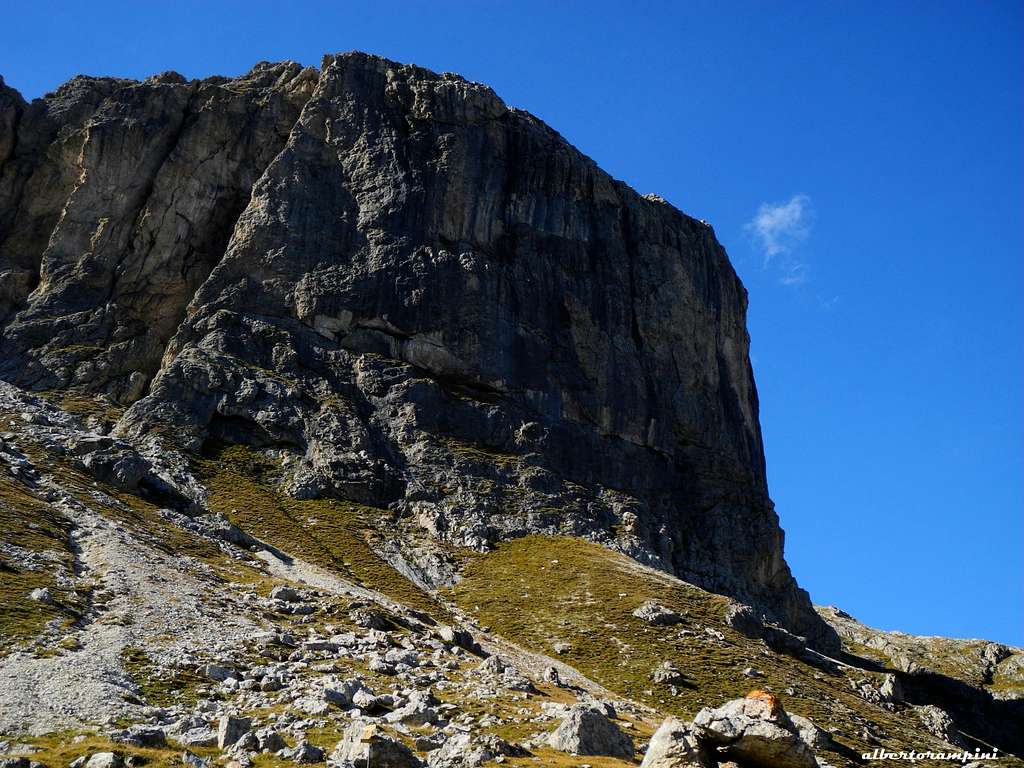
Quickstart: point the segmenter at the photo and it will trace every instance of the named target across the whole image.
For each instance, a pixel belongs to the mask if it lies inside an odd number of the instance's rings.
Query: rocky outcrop
[[[1024,753],[1024,728],[1006,728],[1003,723],[1024,723],[1024,649],[978,639],[959,639],[883,631],[865,625],[835,606],[822,606],[817,609],[850,647],[864,646],[883,660],[887,669],[895,670],[884,675],[879,686],[862,686],[860,695],[890,708],[911,706],[932,734],[953,745],[963,744],[965,736],[972,745],[994,744],[1014,755]]]
[[[746,293],[709,226],[614,180],[542,122],[503,103],[488,87],[362,54],[326,56],[319,71],[291,63],[259,65],[245,76],[188,82],[171,72],[141,82],[80,77],[30,105],[9,89],[0,90],[0,301],[0,377],[34,389],[79,388],[132,405],[117,426],[121,435],[161,434],[194,453],[217,439],[274,449],[286,462],[285,489],[294,496],[337,496],[392,509],[448,542],[482,548],[501,538],[541,532],[588,536],[713,590],[747,601],[822,649],[835,648],[835,636],[813,611],[783,560],[783,536],[768,493],[745,321]]]
[[[355,768],[358,764],[377,766],[381,768],[419,768],[421,763],[407,746],[395,739],[378,732],[376,726],[357,720],[350,724],[346,730],[343,738],[337,745],[328,760],[328,765],[337,768]]]
[[[702,709],[690,724],[671,716],[666,719],[651,738],[641,768],[711,768],[715,766],[744,766],[750,768],[817,768],[820,764],[813,750],[831,747],[829,737],[807,718],[788,714],[777,697],[763,691],[753,691],[746,697],[729,701],[719,707]]]
[[[162,350],[182,319],[186,305],[221,258],[239,215],[249,201],[252,186],[282,147],[316,81],[316,71],[289,64],[260,64],[244,77],[186,82],[179,74],[165,73],[140,82],[79,76],[45,98],[19,108],[1,107],[0,159],[5,145],[11,147],[0,171],[0,268],[5,278],[0,317],[10,317],[3,334],[2,371],[13,380],[39,388],[61,388],[79,385],[129,402],[140,397],[159,366]],[[0,100],[15,100],[8,90]]]
[[[812,750],[775,695],[761,691],[755,691],[742,699],[735,699],[717,708],[703,708],[693,720],[692,727],[698,741],[710,746],[717,746],[727,758],[736,760],[745,765],[767,768],[817,768],[818,763]]]
[[[644,756],[641,768],[711,768],[717,764],[714,754],[698,742],[696,737],[688,724],[673,716],[665,720],[652,737]]]
[[[572,707],[549,738],[548,743],[554,749],[576,755],[591,756],[604,755],[629,759],[633,757],[634,747],[631,738],[621,731],[602,711],[584,704]]]

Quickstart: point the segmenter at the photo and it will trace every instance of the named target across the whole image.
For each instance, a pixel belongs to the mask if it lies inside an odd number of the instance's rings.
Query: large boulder
[[[328,764],[336,768],[363,768],[368,765],[374,768],[419,768],[420,762],[406,745],[384,734],[374,725],[362,720],[356,720],[351,723],[329,757]]]
[[[689,725],[671,716],[664,721],[652,738],[643,759],[641,768],[713,768],[716,764],[708,749],[700,744]]]
[[[404,704],[386,715],[385,720],[390,723],[400,723],[417,726],[429,724],[437,724],[441,718],[434,706],[440,702],[428,691],[415,691]]]
[[[820,728],[816,725],[808,718],[794,714],[789,716],[801,739],[814,750],[826,749],[833,745],[832,739],[829,733]]]
[[[679,668],[670,660],[666,660],[656,667],[651,673],[650,678],[654,683],[662,683],[668,685],[678,685],[683,684],[686,680],[685,676]]]
[[[576,705],[570,709],[557,729],[549,736],[548,743],[554,749],[572,754],[593,756],[602,755],[625,758],[632,758],[634,751],[633,743],[629,736],[621,731],[605,714],[592,707],[584,705]]]
[[[280,757],[287,759],[300,764],[310,764],[322,762],[325,756],[324,751],[318,747],[310,744],[303,739],[298,742],[294,747],[283,749],[279,754]]]
[[[476,768],[494,759],[523,754],[523,750],[492,734],[474,736],[468,733],[457,733],[443,743],[441,747],[431,752],[427,759],[428,768]]]
[[[250,718],[231,715],[225,715],[220,718],[218,726],[217,741],[217,746],[221,749],[234,745],[239,739],[250,731],[252,723]]]
[[[893,674],[885,674],[879,687],[879,693],[883,702],[890,703],[898,703],[904,701],[904,695],[902,685],[898,677]]]
[[[750,637],[760,637],[764,630],[762,619],[751,606],[741,603],[730,601],[725,610],[724,620],[727,625],[744,635]]]
[[[163,729],[155,726],[136,724],[110,734],[110,739],[115,742],[132,746],[147,747],[163,747],[166,742],[166,735]]]
[[[788,716],[777,697],[762,691],[754,691],[745,698],[733,700],[715,709],[703,708],[693,720],[693,730],[698,740],[707,745],[721,748],[727,758],[736,760],[742,764],[767,768],[817,768],[818,764],[811,748],[802,738],[797,727]]]
[[[654,625],[665,626],[670,626],[679,623],[681,619],[680,615],[671,609],[661,604],[654,601],[647,601],[632,612],[632,615]]]

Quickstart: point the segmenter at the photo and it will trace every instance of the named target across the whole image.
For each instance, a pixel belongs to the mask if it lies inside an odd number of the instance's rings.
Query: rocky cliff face
[[[707,588],[751,602],[824,649],[836,639],[798,588],[783,559],[783,537],[768,494],[745,321],[746,293],[709,226],[614,180],[542,122],[505,104],[486,86],[361,54],[326,56],[319,70],[290,63],[258,65],[246,76],[187,82],[172,72],[140,82],[79,77],[30,105],[8,87],[0,90],[0,377],[27,389],[86,391],[128,406],[115,431],[132,439],[154,434],[196,455],[221,442],[248,444],[283,463],[283,489],[296,498],[337,497],[387,509],[453,544],[482,548],[497,540],[538,532],[587,536]]]

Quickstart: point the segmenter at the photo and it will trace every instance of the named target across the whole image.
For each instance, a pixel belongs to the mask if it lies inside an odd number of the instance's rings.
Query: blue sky
[[[1021,290],[1024,237],[1024,55],[1024,6],[1018,2],[558,3],[303,3],[239,2],[111,3],[17,3],[5,8],[0,75],[30,98],[40,95],[76,73],[140,77],[171,68],[189,76],[242,73],[260,59],[318,63],[322,52],[360,49],[489,83],[508,103],[539,115],[614,175],[644,192],[657,192],[687,212],[712,223],[749,289],[753,361],[761,398],[771,491],[787,534],[787,556],[798,578],[818,603],[835,603],[872,625],[918,633],[985,637],[1024,645],[1024,439]]]

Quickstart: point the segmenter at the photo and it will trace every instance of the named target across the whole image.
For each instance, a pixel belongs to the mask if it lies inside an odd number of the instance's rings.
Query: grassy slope
[[[760,687],[780,694],[788,711],[807,716],[823,727],[839,727],[836,741],[859,752],[874,748],[863,739],[863,729],[868,726],[888,748],[941,748],[940,744],[920,727],[912,712],[891,713],[867,702],[851,691],[847,671],[827,671],[769,651],[764,644],[733,632],[722,624],[723,598],[642,568],[627,558],[591,543],[569,538],[528,537],[500,545],[491,555],[472,562],[453,594],[458,605],[494,631],[526,647],[558,657],[553,645],[562,640],[572,646],[559,657],[609,689],[647,703],[659,710],[690,718],[703,706],[715,706]],[[632,616],[632,610],[652,598],[686,616],[684,623],[673,627],[653,627]],[[674,695],[669,686],[651,683],[650,672],[664,660],[673,660],[688,680]],[[705,626],[724,633],[725,639],[719,642],[705,632]],[[764,674],[752,680],[741,672],[750,666]],[[847,763],[840,754],[828,754],[827,759],[839,766]],[[860,679],[871,678],[872,674],[856,670],[851,676]]]
[[[39,634],[47,622],[62,615],[60,604],[68,600],[71,596],[55,586],[53,566],[38,570],[30,570],[7,561],[0,555],[0,650]],[[69,523],[49,506],[34,496],[19,481],[4,475],[0,480],[0,540],[12,545],[37,552],[46,552],[54,554],[60,568],[69,569],[72,557],[69,546]],[[38,587],[49,587],[56,603],[49,605],[29,600],[27,594]]]
[[[839,730],[838,741],[860,752],[870,747],[861,737],[865,725],[881,736],[884,747],[940,747],[918,727],[911,713],[889,713],[852,694],[846,672],[822,671],[769,651],[764,645],[732,632],[721,624],[725,599],[641,567],[633,561],[594,544],[571,538],[528,537],[501,545],[489,555],[467,559],[465,578],[451,593],[457,604],[493,631],[525,647],[562,658],[608,688],[666,712],[690,717],[702,706],[715,705],[758,687],[782,693],[787,709]],[[196,465],[210,493],[210,508],[224,513],[244,529],[285,550],[417,608],[439,615],[439,604],[388,566],[370,548],[373,527],[387,512],[337,500],[294,500],[276,490],[276,466],[255,452],[234,445],[222,448]],[[28,449],[37,468],[53,474],[80,499],[143,535],[164,550],[190,554],[214,565],[225,578],[242,581],[260,578],[256,573],[243,573],[212,544],[202,542],[163,519],[155,506],[140,498],[103,487],[64,462]],[[0,524],[4,540],[35,550],[53,549],[70,564],[67,521],[11,478],[0,479]],[[0,573],[3,606],[0,610],[0,637],[27,637],[39,631],[46,620],[62,613],[61,609],[6,598],[21,596],[31,587],[6,571]],[[632,616],[632,610],[652,598],[684,614],[685,621],[676,627],[653,627]],[[665,659],[675,662],[688,681],[675,690],[649,681],[650,672]],[[158,700],[166,681],[146,680],[147,658],[126,658],[126,665]],[[574,759],[539,750],[545,765],[575,765]],[[44,754],[59,763],[67,750],[57,736]],[[154,766],[173,761],[177,753],[160,750],[146,755]],[[742,674],[744,667],[758,668],[765,676],[753,680]],[[559,656],[553,646],[563,640],[571,648]],[[595,768],[623,763],[589,759]],[[725,640],[713,639],[704,628],[722,632]],[[835,765],[846,764],[839,755],[827,755]],[[33,572],[31,579],[48,580],[44,572]],[[74,754],[86,753],[88,744],[75,747]]]
[[[212,456],[197,463],[197,470],[209,492],[208,505],[212,510],[220,512],[245,531],[276,547],[338,574],[358,584],[380,591],[395,600],[417,609],[437,614],[441,609],[436,601],[405,578],[374,553],[370,545],[374,520],[382,520],[388,513],[384,510],[335,499],[296,500],[279,491],[275,483],[278,467],[259,454],[242,446],[223,446]]]

